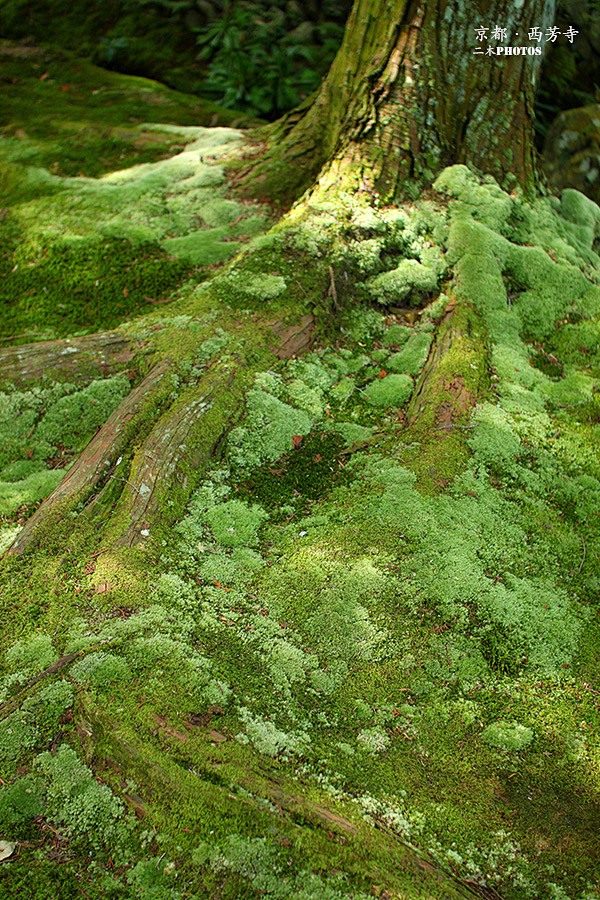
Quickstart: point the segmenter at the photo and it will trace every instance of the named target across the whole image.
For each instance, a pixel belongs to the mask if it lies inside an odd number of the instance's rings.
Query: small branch
[[[341,310],[337,297],[337,292],[335,284],[334,273],[333,268],[330,264],[329,268],[330,280],[330,286],[328,292],[328,296],[332,297],[334,305],[337,311]]]

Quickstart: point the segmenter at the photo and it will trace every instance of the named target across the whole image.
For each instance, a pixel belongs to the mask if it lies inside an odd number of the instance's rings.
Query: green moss
[[[45,442],[53,447],[59,444],[77,450],[84,446],[88,438],[96,432],[130,390],[130,381],[126,375],[122,374],[103,380],[95,380],[87,387],[58,399],[48,410],[37,427],[35,433],[35,441]]]
[[[5,113],[5,134],[16,135],[13,140],[27,149],[33,165],[49,167],[61,175],[72,176],[83,174],[94,177],[122,165],[124,158],[131,164],[149,162],[173,153],[180,145],[180,133],[161,123],[183,126],[229,125],[234,121],[243,124],[247,119],[204,100],[174,91],[155,81],[123,75],[94,66],[87,61],[54,48],[45,50],[39,47],[23,51],[18,45],[5,45],[0,49],[3,69],[7,79],[4,95]],[[73,21],[64,10],[53,16],[72,26]],[[157,127],[152,131],[139,123],[154,123]],[[39,21],[47,21],[50,14],[46,13]]]
[[[73,665],[70,671],[70,676],[77,684],[90,685],[101,688],[129,679],[131,674],[124,659],[111,653],[101,652],[89,654]]]
[[[280,297],[286,291],[286,281],[282,276],[268,273],[254,275],[240,274],[234,268],[220,278],[218,284],[242,299],[264,302]]]
[[[225,503],[209,508],[206,514],[206,519],[217,541],[224,546],[235,547],[253,545],[257,543],[258,530],[266,514],[257,504],[250,506],[238,500],[230,500]]]
[[[488,726],[482,733],[482,739],[492,746],[502,749],[516,751],[521,750],[528,746],[532,741],[534,735],[532,729],[517,723],[510,724],[503,721],[499,721]]]
[[[33,775],[26,775],[7,785],[0,788],[0,822],[4,832],[18,838],[27,836],[27,826],[34,817],[42,814],[45,794],[43,780]]]
[[[431,335],[423,332],[418,332],[408,338],[401,351],[391,355],[387,364],[389,369],[393,372],[400,372],[415,377],[418,375],[427,358],[432,341]]]
[[[254,389],[248,392],[246,400],[247,405],[246,424],[233,429],[230,437],[229,454],[233,464],[244,469],[250,469],[266,461],[274,461],[294,446],[294,436],[302,436],[308,434],[312,425],[311,420],[305,412],[297,410],[279,400],[267,392]]]
[[[163,132],[150,125],[133,131],[134,141],[181,151],[162,161],[119,167],[100,178],[76,177],[70,171],[61,176],[41,169],[50,142],[46,128],[37,140],[27,135],[0,139],[0,189],[11,206],[0,231],[3,319],[2,334],[36,338],[64,334],[88,327],[111,327],[124,317],[163,301],[197,265],[213,265],[235,254],[247,240],[263,232],[268,219],[257,205],[241,204],[226,197],[223,166],[214,161],[240,144],[240,133],[229,129],[161,125]],[[279,284],[256,277],[256,295],[276,296]],[[140,79],[131,79],[128,93],[154,93],[151,87],[139,85]],[[169,115],[169,92],[157,87],[165,117]],[[84,122],[95,117],[95,100],[86,111],[80,110]],[[64,157],[63,149],[51,144],[50,158]],[[110,165],[106,163],[89,174],[98,175]],[[97,159],[94,147],[88,150]]]
[[[49,335],[64,335],[86,327],[103,328],[114,326],[125,317],[150,306],[148,300],[159,301],[182,281],[189,271],[189,267],[183,263],[171,260],[158,244],[149,242],[138,244],[111,236],[102,241],[96,239],[70,244],[53,244],[45,242],[37,246],[34,254],[28,255],[16,241],[10,240],[2,249],[2,290],[0,294],[2,321],[0,332],[5,337],[27,333],[34,339]]]
[[[391,327],[387,328],[381,340],[382,344],[386,347],[390,347],[403,346],[414,334],[413,330],[406,326],[402,325],[392,325]]]
[[[10,664],[37,670],[42,670],[46,668],[55,660],[56,656],[50,635],[39,633],[26,640],[18,641],[11,646],[6,652],[6,659]]]
[[[178,889],[235,897],[289,889],[323,896],[381,889],[416,896],[414,864],[400,854],[407,839],[461,877],[487,883],[507,897],[550,896],[556,882],[572,895],[581,894],[596,864],[597,653],[598,519],[600,500],[596,412],[595,299],[572,272],[597,271],[583,224],[560,219],[557,207],[530,205],[466,174],[452,189],[472,192],[449,200],[448,211],[372,211],[377,235],[385,239],[380,265],[393,266],[393,239],[400,253],[421,257],[434,229],[454,268],[448,290],[456,304],[434,337],[453,342],[430,379],[431,402],[411,426],[360,397],[396,375],[378,379],[370,342],[375,338],[398,354],[428,347],[430,330],[395,327],[383,336],[382,317],[355,310],[353,327],[364,346],[313,354],[259,375],[249,393],[245,417],[230,434],[225,453],[236,465],[208,473],[178,525],[164,529],[160,560],[136,549],[137,572],[152,570],[152,587],[116,585],[107,601],[92,592],[94,584],[116,580],[125,558],[111,552],[95,557],[96,573],[84,575],[84,557],[44,555],[32,570],[12,559],[10,601],[30,629],[34,605],[43,601],[42,619],[59,652],[83,649],[89,654],[71,668],[72,676],[102,654],[132,674],[101,691],[82,678],[74,715],[88,723],[78,733],[99,777],[116,788],[132,777],[156,858],[134,849],[122,864],[131,891],[171,891],[166,859],[178,860]],[[235,324],[222,315],[230,290],[218,281],[169,319],[179,341],[202,344],[198,361],[218,365],[221,350],[234,354]],[[62,810],[73,807],[74,822],[109,824],[107,854],[122,846],[108,796],[89,796],[85,811],[74,800],[93,787],[83,765],[66,756],[59,771],[46,771],[53,792],[43,811],[55,822],[70,821]],[[7,406],[6,422],[15,418],[15,445],[51,404],[72,396],[69,388],[59,395],[34,394]],[[290,258],[264,246],[247,271],[277,273],[293,292]],[[30,760],[40,726],[29,708],[20,710],[15,740]],[[219,313],[208,329],[192,334],[192,303],[219,301]],[[2,684],[7,697],[24,682],[18,651]],[[529,362],[545,352],[554,355],[563,371],[552,377]],[[564,316],[538,286],[547,277],[550,290],[567,291]],[[349,205],[342,215],[357,229],[370,222]],[[450,896],[445,886],[423,881],[422,895]],[[11,474],[27,476],[28,457],[23,449]],[[544,309],[551,329],[532,344],[531,322],[541,336]],[[543,248],[539,254],[520,253],[520,242]],[[186,490],[175,486],[182,509]]]
[[[72,453],[82,448],[130,390],[130,380],[123,374],[94,382],[79,391],[70,383],[57,384],[24,392],[10,391],[0,395],[0,425],[3,437],[3,448],[0,454],[0,513],[10,515],[23,506],[34,504],[48,496],[65,475],[62,467],[68,462]],[[52,459],[53,468],[45,468],[44,463]]]
[[[369,294],[378,302],[384,304],[398,304],[410,297],[410,305],[421,305],[421,298],[423,294],[427,294],[436,290],[438,281],[435,271],[414,260],[408,259],[402,261],[396,268],[375,277],[368,285]]]
[[[411,396],[414,384],[412,378],[406,374],[398,375],[394,374],[381,377],[369,384],[365,390],[368,401],[375,406],[380,407],[396,407],[404,405]]]
[[[47,796],[47,804],[55,821],[61,824],[66,831],[80,841],[90,842],[93,846],[101,846],[109,842],[116,834],[117,822],[122,814],[123,807],[107,786],[97,782],[90,769],[81,763],[73,749],[63,743],[54,755],[48,752],[40,754],[35,760],[35,769],[48,779]]]
[[[280,505],[283,498],[306,505],[310,501],[319,500],[335,485],[343,483],[348,480],[340,454],[344,444],[337,435],[318,432],[313,432],[305,437],[296,449],[282,456],[275,467],[268,463],[252,473],[238,490],[247,491],[250,496],[271,509]],[[349,435],[370,435],[370,430],[350,425]]]
[[[0,514],[10,516],[19,509],[37,504],[48,496],[60,482],[64,476],[64,471],[58,470],[44,470],[32,473],[24,479],[8,483],[0,480]]]

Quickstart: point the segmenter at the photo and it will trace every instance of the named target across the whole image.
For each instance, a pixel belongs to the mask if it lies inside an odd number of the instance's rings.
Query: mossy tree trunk
[[[463,162],[502,181],[509,175],[526,187],[536,182],[535,157],[532,137],[533,103],[543,57],[543,43],[528,42],[529,29],[538,27],[543,33],[553,22],[556,0],[528,0],[520,4],[496,0],[468,4],[460,0],[355,0],[340,50],[323,85],[313,100],[267,130],[268,151],[244,176],[245,187],[250,194],[271,196],[287,203],[297,198],[317,178],[327,184],[348,181],[358,189],[376,191],[385,202],[416,195],[445,166]],[[538,53],[487,55],[487,49],[498,46],[536,49]],[[492,40],[494,26],[508,29],[504,40]],[[487,27],[486,40],[477,41],[477,27]]]

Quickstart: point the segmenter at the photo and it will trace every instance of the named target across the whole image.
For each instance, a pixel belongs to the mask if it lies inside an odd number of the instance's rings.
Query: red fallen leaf
[[[33,453],[34,453],[33,449],[26,449],[25,451],[28,458],[30,459],[33,457]]]
[[[49,72],[46,72],[40,76],[40,81],[43,81],[49,77]]]
[[[61,91],[63,91],[64,92],[69,90],[70,89],[70,85],[61,85]]]
[[[123,289],[123,296],[126,298],[128,295],[128,290],[125,286]]]
[[[302,441],[303,437],[304,436],[298,435],[294,435],[293,438],[293,443],[294,449],[298,449]]]
[[[378,376],[379,380],[380,379],[387,376],[387,373],[383,368]]]
[[[313,461],[316,463],[320,462],[322,460],[322,456],[319,454],[317,454],[314,458],[313,456]]]

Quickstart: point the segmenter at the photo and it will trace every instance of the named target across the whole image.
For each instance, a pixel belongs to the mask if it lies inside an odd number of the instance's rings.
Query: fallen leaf
[[[49,77],[49,73],[47,71],[40,76],[40,81],[44,81],[45,80]]]
[[[115,586],[111,584],[105,583],[97,585],[95,591],[98,595],[109,591],[114,590]]]
[[[4,841],[0,841],[0,861],[9,858],[14,852],[18,844],[12,842]]]
[[[378,376],[380,379],[387,376],[387,373],[383,368]]]
[[[209,733],[210,740],[216,743],[220,743],[227,740],[225,736],[213,729]]]
[[[303,437],[300,435],[294,435],[293,438],[293,443],[294,449],[298,449],[302,441]]]

